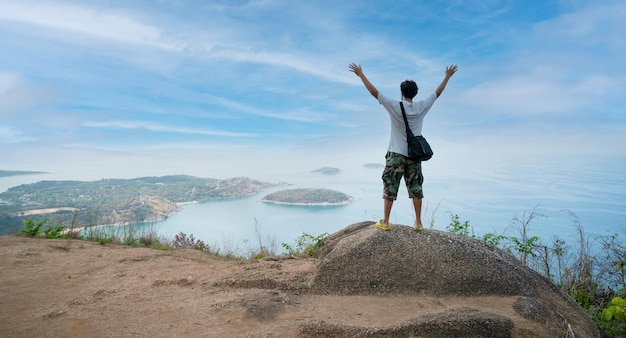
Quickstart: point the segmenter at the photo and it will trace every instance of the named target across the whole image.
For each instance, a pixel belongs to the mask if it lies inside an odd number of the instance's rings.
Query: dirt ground
[[[313,321],[364,327],[387,327],[426,315],[452,309],[468,307],[513,318],[527,324],[526,330],[536,324],[519,317],[511,308],[517,297],[480,297],[334,296],[311,295],[308,291],[308,282],[319,262],[314,258],[252,260],[248,261],[229,260],[208,255],[196,250],[163,251],[73,240],[55,240],[2,236],[0,242],[0,337],[276,337],[299,337],[302,324]]]

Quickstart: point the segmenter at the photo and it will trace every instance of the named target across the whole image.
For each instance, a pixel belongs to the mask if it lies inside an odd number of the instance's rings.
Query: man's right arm
[[[379,93],[375,86],[372,84],[370,82],[364,74],[360,65],[357,65],[353,63],[349,65],[349,70],[356,74],[361,80],[366,88],[374,98],[378,99],[378,95]]]
[[[445,88],[449,79],[450,79],[458,69],[458,65],[452,65],[446,68],[446,74],[443,80],[436,90],[436,94],[438,98],[439,97]]]

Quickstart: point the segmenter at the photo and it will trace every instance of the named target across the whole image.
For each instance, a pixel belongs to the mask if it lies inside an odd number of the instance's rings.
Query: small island
[[[313,170],[312,169],[311,173],[319,173],[325,175],[337,175],[342,173],[342,171],[340,169],[332,167],[324,167]]]
[[[344,193],[332,190],[325,189],[301,188],[299,189],[291,189],[278,191],[264,196],[261,201],[268,203],[294,205],[317,206],[331,206],[348,204],[352,202],[352,197]]]

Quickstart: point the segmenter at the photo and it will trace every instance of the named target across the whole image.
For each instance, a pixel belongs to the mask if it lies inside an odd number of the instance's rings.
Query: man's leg
[[[383,185],[384,215],[380,222],[382,226],[387,228],[389,225],[389,219],[394,200],[396,199],[400,182],[404,173],[404,161],[405,157],[399,154],[388,152],[386,156],[386,165],[382,175]]]
[[[384,198],[384,217],[381,223],[385,226],[388,226],[389,224],[390,213],[393,205],[394,200]]]
[[[418,230],[419,229],[423,228],[423,225],[421,219],[422,198],[419,198],[415,197],[411,200],[413,200],[413,204],[415,213],[415,220],[414,229]]]
[[[405,179],[409,196],[413,201],[414,210],[415,214],[415,222],[413,225],[414,230],[419,231],[423,229],[423,226],[421,218],[422,200],[424,196],[422,191],[423,177],[421,165],[421,162],[409,161],[405,175]]]

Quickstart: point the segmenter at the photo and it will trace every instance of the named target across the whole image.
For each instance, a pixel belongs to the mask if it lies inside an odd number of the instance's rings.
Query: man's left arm
[[[436,90],[436,94],[438,98],[439,97],[445,88],[448,82],[448,81],[454,74],[458,69],[458,65],[452,65],[446,68],[446,74],[443,80]]]

